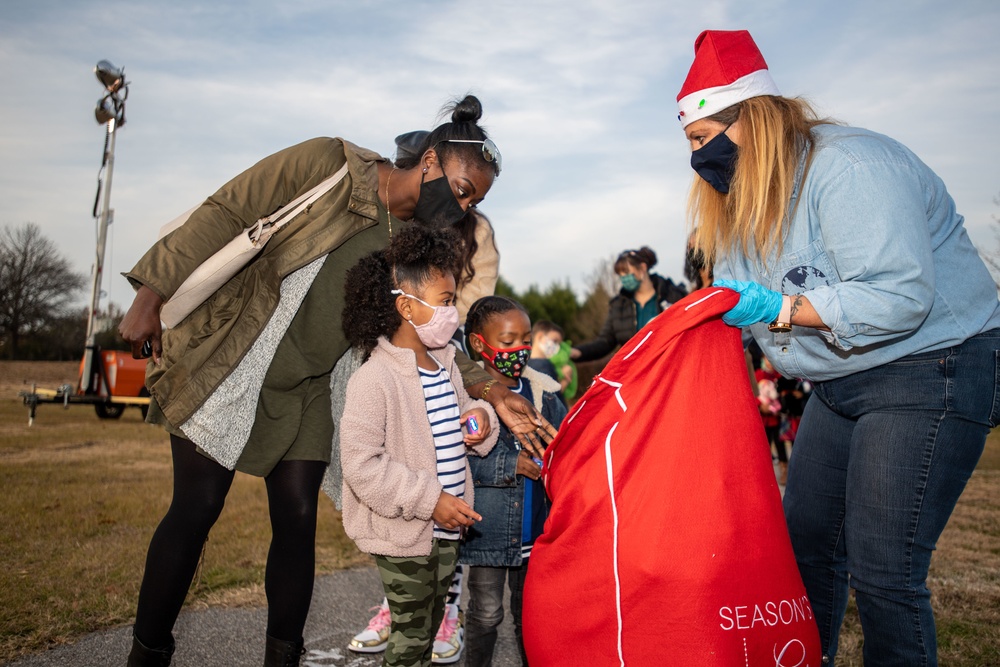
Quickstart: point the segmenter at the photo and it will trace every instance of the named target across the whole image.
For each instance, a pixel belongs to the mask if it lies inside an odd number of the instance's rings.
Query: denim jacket
[[[804,182],[799,176],[790,206],[794,210],[780,256],[773,252],[766,263],[735,250],[720,258],[715,267],[715,277],[754,281],[788,295],[805,294],[830,332],[797,326],[785,334],[768,332],[766,323],[751,325],[750,332],[781,375],[819,381],[842,377],[914,354],[954,346],[981,332],[1000,327],[1000,311],[995,284],[967,234],[962,220],[941,179],[904,146],[885,136],[863,129],[823,124],[814,129],[815,153]]]
[[[520,447],[509,429],[501,423],[499,438],[496,445],[487,456],[468,458],[476,496],[476,510],[484,519],[469,529],[460,551],[459,562],[473,566],[514,567],[521,565],[522,527],[525,477],[515,474]],[[526,368],[522,376],[523,380],[529,383],[536,408],[557,429],[568,411],[558,395],[560,383],[530,368]],[[545,493],[539,482],[536,488],[539,493]]]

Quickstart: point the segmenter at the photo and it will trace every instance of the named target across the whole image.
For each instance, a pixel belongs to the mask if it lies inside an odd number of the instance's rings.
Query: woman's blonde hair
[[[809,103],[802,99],[776,96],[758,96],[740,102],[708,118],[726,126],[740,120],[740,141],[736,166],[728,195],[720,193],[701,177],[695,177],[690,193],[688,209],[691,223],[697,228],[696,245],[712,263],[720,252],[741,251],[746,257],[755,254],[765,261],[776,247],[780,253],[786,224],[792,213],[789,207],[799,163],[804,150],[806,154],[804,175],[808,170],[813,151],[812,128],[832,121],[819,118]]]

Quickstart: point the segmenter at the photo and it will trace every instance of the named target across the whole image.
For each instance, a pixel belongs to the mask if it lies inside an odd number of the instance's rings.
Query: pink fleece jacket
[[[366,553],[397,557],[422,556],[431,553],[433,526],[432,515],[443,488],[438,480],[435,449],[414,351],[394,346],[383,336],[369,358],[349,380],[340,436],[343,477],[343,522],[346,534]],[[490,418],[490,434],[484,442],[471,449],[473,454],[484,456],[494,447],[499,433],[499,424],[492,408],[486,401],[470,399],[463,385],[455,359],[455,347],[447,345],[430,353],[449,372],[461,413],[475,407],[485,408]],[[474,492],[472,478],[467,466],[466,473],[465,499],[472,507]]]

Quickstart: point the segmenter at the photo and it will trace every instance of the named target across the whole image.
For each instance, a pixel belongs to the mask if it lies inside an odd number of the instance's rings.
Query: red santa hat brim
[[[781,95],[770,74],[766,62],[748,31],[703,31],[695,41],[695,59],[677,98],[679,107],[679,119],[684,127],[696,120],[708,117],[743,100],[763,95]]]

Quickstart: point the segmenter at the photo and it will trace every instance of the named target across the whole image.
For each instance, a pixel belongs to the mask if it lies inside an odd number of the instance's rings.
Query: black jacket
[[[576,346],[582,355],[574,361],[582,362],[596,360],[605,356],[634,336],[638,329],[637,324],[636,305],[633,299],[633,293],[622,290],[610,300],[608,316],[600,333],[592,341]],[[658,312],[662,312],[670,305],[687,295],[687,291],[683,284],[679,286],[674,284],[671,279],[654,274],[650,274],[656,293]]]

